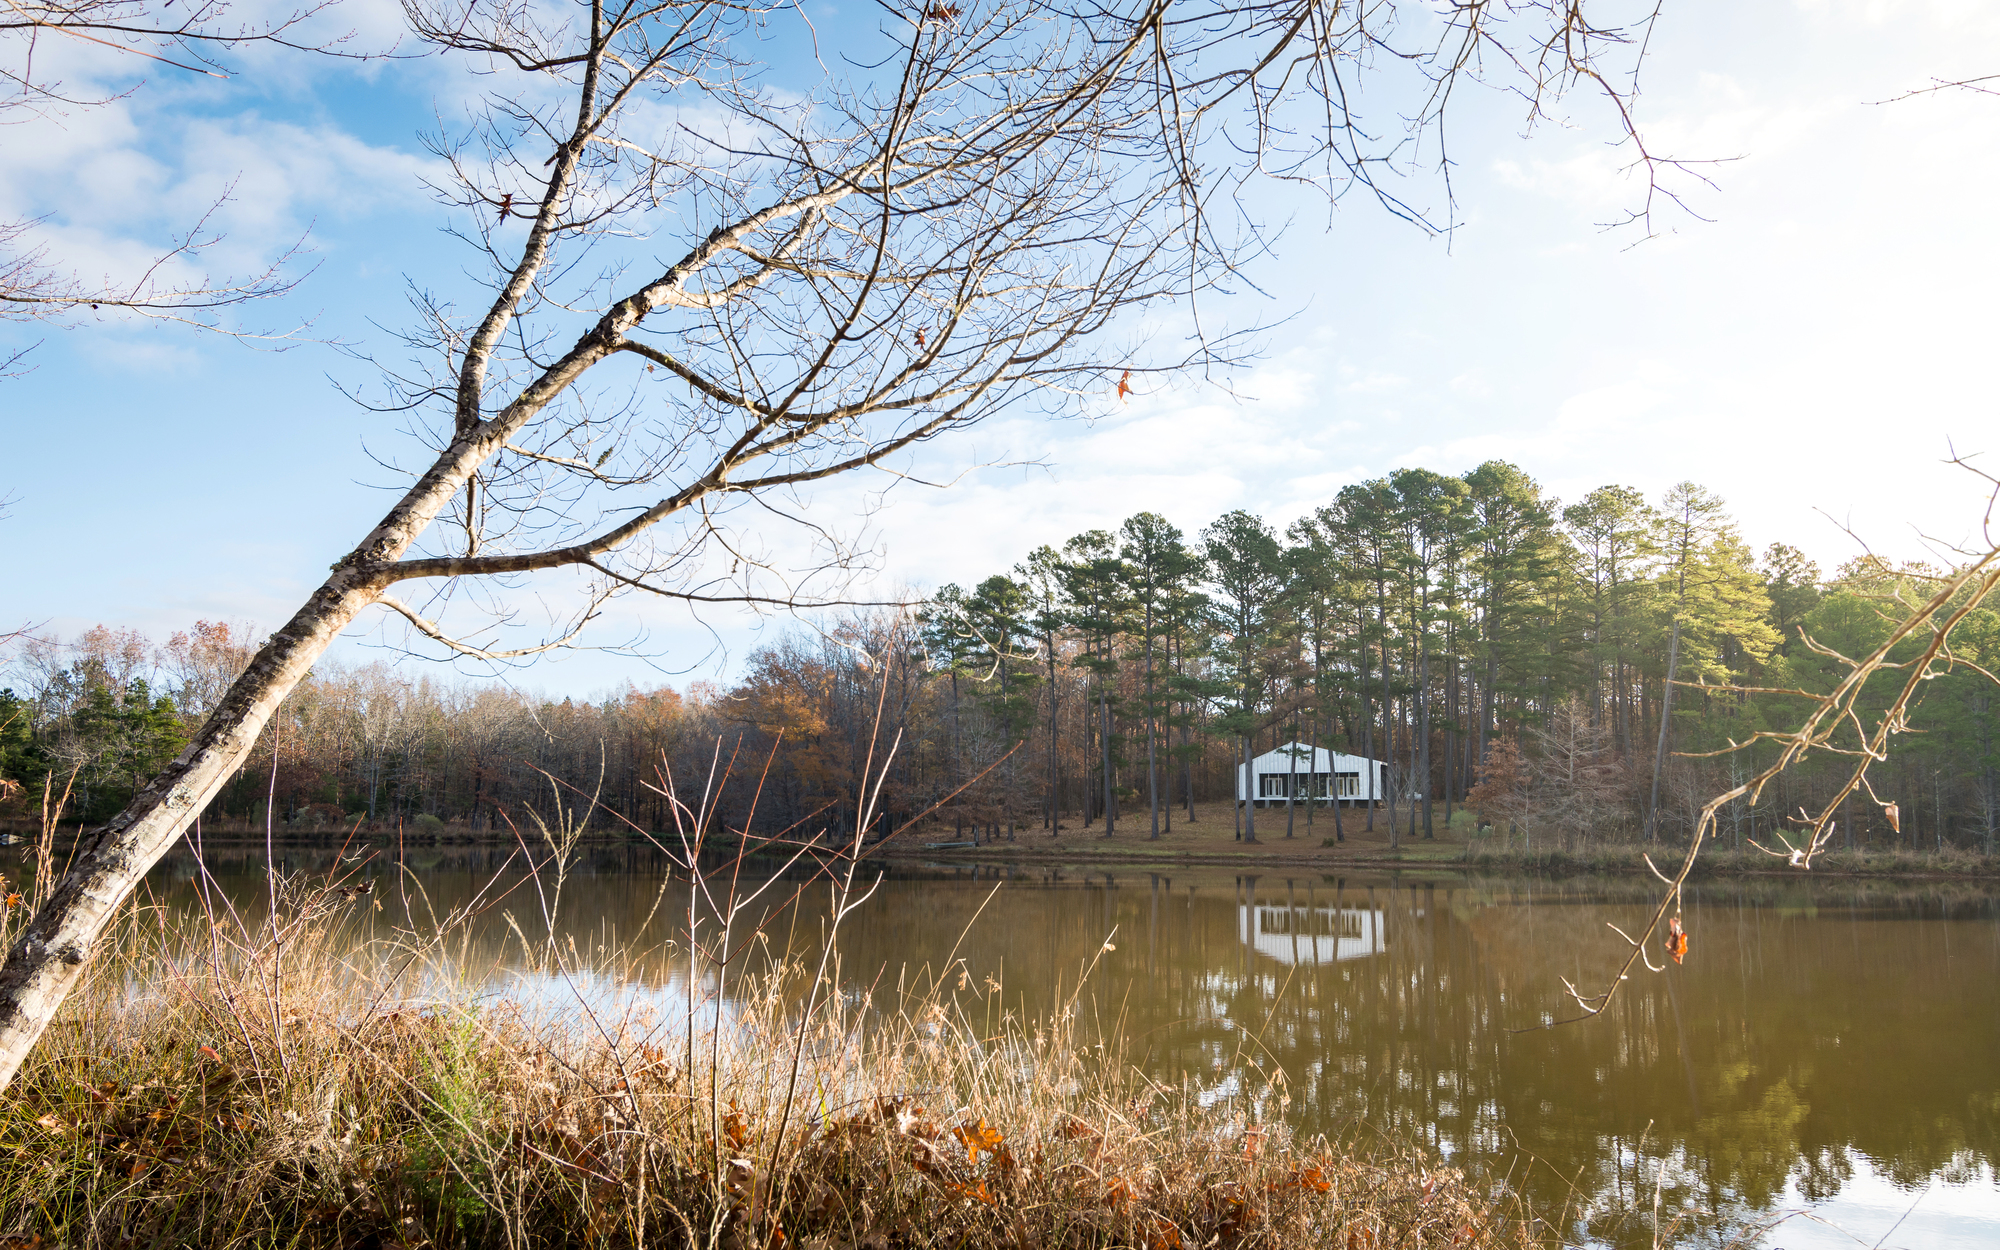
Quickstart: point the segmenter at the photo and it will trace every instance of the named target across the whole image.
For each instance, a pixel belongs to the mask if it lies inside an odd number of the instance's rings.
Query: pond
[[[1641,925],[1650,900],[1643,882],[1470,878],[1436,874],[1239,876],[1217,871],[996,869],[896,868],[842,932],[843,974],[851,984],[884,986],[957,955],[975,987],[994,977],[1009,1004],[1033,1016],[1073,1000],[1083,1021],[1160,1079],[1192,1081],[1208,1099],[1263,1094],[1271,1112],[1328,1135],[1380,1130],[1424,1141],[1461,1168],[1523,1188],[1546,1210],[1568,1210],[1577,1241],[1638,1247],[1651,1239],[1616,1213],[1654,1200],[1686,1216],[1684,1242],[1808,1248],[2000,1246],[2000,896],[1967,884],[1761,878],[1704,883],[1689,889],[1687,963],[1634,977],[1606,1015],[1584,1023],[1539,1027],[1573,1013],[1562,980],[1600,987],[1625,950],[1606,924]],[[538,898],[505,863],[505,847],[411,852],[403,873],[386,857],[351,869],[376,878],[386,920],[408,905],[441,912],[514,886],[466,954],[485,976],[509,963],[505,910],[537,941]],[[581,944],[632,942],[650,917],[653,942],[666,936],[687,888],[650,849],[587,849],[567,880],[558,928]],[[265,888],[260,849],[210,850],[210,867],[221,887],[253,909]],[[183,855],[156,869],[155,889],[186,905],[196,865]],[[815,934],[827,903],[824,889],[805,892],[784,931]],[[330,854],[291,850],[285,868],[324,870]],[[1807,1212],[1760,1234],[1756,1226],[1790,1212]]]

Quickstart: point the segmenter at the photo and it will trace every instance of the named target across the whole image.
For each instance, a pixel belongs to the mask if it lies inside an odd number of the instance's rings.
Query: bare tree
[[[1582,697],[1573,694],[1552,709],[1546,725],[1534,730],[1541,749],[1534,767],[1538,814],[1558,836],[1564,849],[1575,849],[1588,837],[1620,819],[1628,792],[1626,769],[1613,750],[1609,726],[1594,720]]]
[[[86,845],[0,967],[0,1081],[9,1081],[71,987],[118,904],[242,762],[266,721],[329,643],[367,608],[381,605],[451,653],[504,662],[571,642],[614,593],[640,590],[690,604],[799,604],[846,564],[840,547],[805,572],[787,569],[755,540],[777,517],[797,517],[810,484],[868,468],[901,473],[901,454],[1015,404],[1078,412],[1136,373],[1229,364],[1235,340],[1196,332],[1173,356],[1144,351],[1125,334],[1135,314],[1212,289],[1268,242],[1226,210],[1252,173],[1310,179],[1334,194],[1361,187],[1416,218],[1388,175],[1435,138],[1446,101],[1487,67],[1532,110],[1578,81],[1605,87],[1623,119],[1625,95],[1599,54],[1637,55],[1628,31],[1593,25],[1579,3],[1433,9],[1390,2],[1352,7],[1326,0],[1147,0],[1125,7],[885,5],[880,58],[809,98],[758,89],[748,52],[774,11],[728,0],[591,0],[535,7],[478,0],[407,0],[407,17],[426,46],[464,57],[502,84],[468,134],[438,141],[454,179],[437,190],[474,223],[463,235],[490,268],[490,300],[472,316],[426,293],[389,402],[413,414],[426,459],[401,497],[258,653],[181,756]],[[454,633],[454,600],[503,602],[522,577],[561,573],[583,584],[579,608],[545,635],[515,646],[500,626]],[[1382,109],[1382,127],[1355,113],[1356,73],[1407,76]]]
[[[78,51],[99,52],[99,64],[171,69],[211,78],[230,78],[221,56],[250,44],[356,58],[385,55],[352,47],[352,34],[326,32],[320,19],[338,0],[312,0],[297,8],[250,20],[236,19],[225,0],[7,0],[0,8],[0,123],[25,121],[25,115],[54,116],[107,104],[130,93],[93,87],[77,88],[52,75],[50,64],[75,63]],[[299,250],[292,248],[259,273],[222,278],[196,275],[201,254],[222,239],[211,223],[230,196],[226,190],[208,211],[135,274],[88,279],[36,238],[40,219],[0,221],[0,320],[50,320],[81,310],[112,310],[255,338],[286,337],[281,332],[239,330],[226,325],[228,309],[289,292],[300,279],[288,271]],[[18,370],[29,348],[0,360],[0,377]]]

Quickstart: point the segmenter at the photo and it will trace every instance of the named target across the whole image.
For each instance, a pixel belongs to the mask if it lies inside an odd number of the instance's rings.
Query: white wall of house
[[[1297,802],[1364,804],[1381,800],[1387,793],[1386,763],[1293,742],[1278,747],[1236,767],[1236,800],[1253,800],[1261,806],[1283,805],[1289,792]]]

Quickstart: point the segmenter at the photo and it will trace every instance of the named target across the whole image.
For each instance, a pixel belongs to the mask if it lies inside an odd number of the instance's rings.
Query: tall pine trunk
[[[1658,834],[1658,813],[1661,782],[1666,760],[1674,690],[1673,684],[1677,669],[1680,620],[1677,614],[1671,630],[1666,673],[1662,693],[1658,740],[1651,787],[1646,835],[1649,842],[1656,841]]]
[[[1159,840],[1161,827],[1156,744],[1156,712],[1154,682],[1152,603],[1149,598],[1146,608],[1145,623],[1145,677],[1146,697],[1147,777],[1151,824],[1149,840]]]

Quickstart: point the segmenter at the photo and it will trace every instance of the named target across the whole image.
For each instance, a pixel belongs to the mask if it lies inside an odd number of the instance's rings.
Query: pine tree
[[[1280,546],[1270,527],[1250,513],[1238,509],[1222,516],[1201,533],[1216,601],[1216,621],[1229,646],[1217,651],[1233,683],[1233,704],[1221,719],[1225,730],[1239,738],[1244,792],[1240,808],[1242,841],[1256,843],[1255,823],[1256,779],[1250,770],[1266,673],[1264,652],[1274,629],[1283,576]]]

